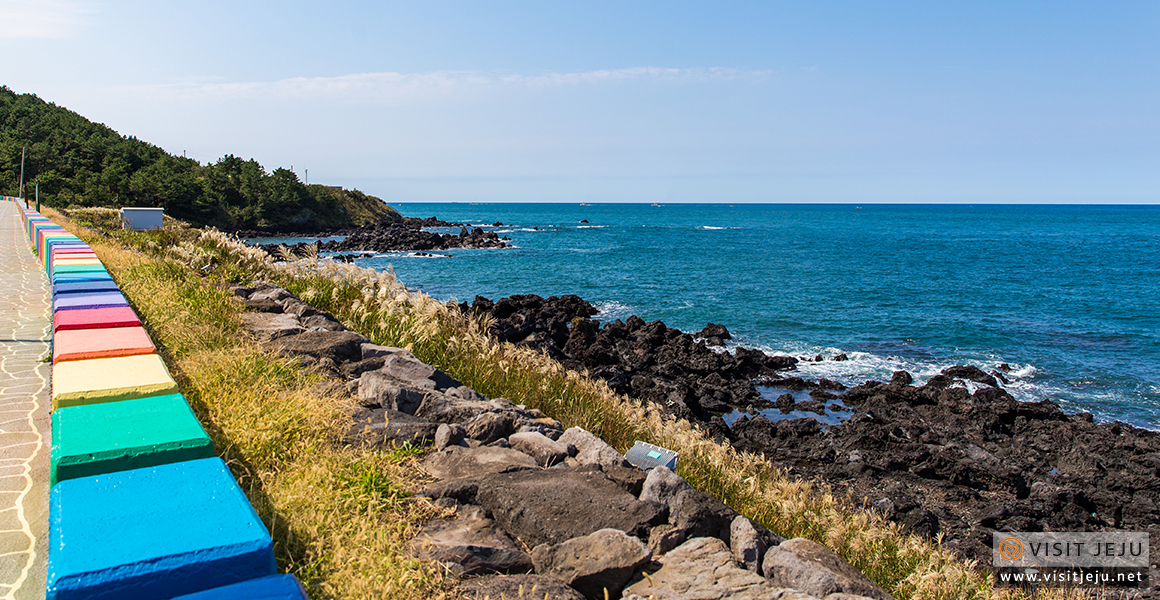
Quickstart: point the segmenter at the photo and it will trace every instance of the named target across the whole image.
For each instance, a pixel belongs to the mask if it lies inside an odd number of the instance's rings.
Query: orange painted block
[[[71,330],[60,330],[53,335],[53,365],[63,361],[138,355],[155,353],[156,349],[146,331],[141,327],[120,327],[114,328]]]

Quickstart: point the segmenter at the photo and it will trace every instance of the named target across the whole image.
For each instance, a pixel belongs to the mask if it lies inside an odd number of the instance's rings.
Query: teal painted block
[[[261,578],[241,583],[178,597],[172,600],[307,600],[308,596],[297,578],[290,574],[285,574]]]
[[[50,492],[49,539],[46,600],[78,600],[82,598],[160,600],[277,574],[270,536],[225,464],[216,457],[61,481]]]
[[[213,443],[181,394],[159,396],[98,404],[61,407],[52,412],[52,445],[50,457],[50,480],[52,485],[64,480],[212,457]]]

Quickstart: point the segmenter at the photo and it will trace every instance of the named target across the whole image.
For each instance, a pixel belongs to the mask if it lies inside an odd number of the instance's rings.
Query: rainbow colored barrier
[[[29,242],[33,244],[53,285],[52,445],[50,459],[50,533],[46,598],[57,600],[88,597],[150,599],[181,597],[200,600],[247,598],[306,599],[305,591],[293,575],[277,575],[271,537],[224,462],[214,456],[212,442],[179,390],[134,311],[90,246],[35,211],[26,209],[21,212]]]

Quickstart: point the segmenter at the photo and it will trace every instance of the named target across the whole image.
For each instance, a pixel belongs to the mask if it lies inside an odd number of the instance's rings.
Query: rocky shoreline
[[[598,437],[578,427],[566,429],[539,411],[499,398],[489,399],[400,348],[378,346],[280,287],[262,283],[229,288],[252,312],[243,313],[243,323],[266,349],[298,357],[303,364],[330,375],[359,399],[343,443],[388,449],[402,443],[434,447],[421,464],[434,481],[419,492],[445,511],[443,516],[429,522],[407,547],[416,558],[440,563],[462,582],[457,591],[465,598],[533,597],[557,600],[606,599],[650,600],[780,598],[784,600],[893,600],[892,596],[824,546],[802,538],[786,540],[693,487],[665,466],[642,471]]]
[[[446,222],[433,217],[418,219],[405,217],[399,220],[352,228],[337,229],[325,231],[311,231],[310,235],[329,236],[345,235],[344,239],[335,241],[303,243],[285,246],[291,256],[301,258],[321,251],[330,252],[395,252],[445,250],[456,248],[480,249],[509,247],[508,238],[502,238],[493,231],[486,231],[478,227],[470,229],[463,224]],[[272,256],[280,258],[284,253],[282,244],[256,244]],[[268,237],[276,233],[246,230],[233,233],[239,237]],[[447,228],[460,227],[458,234],[430,232],[423,229],[432,227]],[[347,255],[342,258],[349,262],[358,256]],[[280,231],[275,234],[285,234],[289,232]]]
[[[871,381],[850,389],[830,380],[806,381],[791,374],[799,360],[736,347],[731,354],[711,349],[729,336],[726,327],[711,324],[695,336],[635,317],[603,324],[591,318],[597,311],[579,297],[512,296],[494,302],[480,297],[462,309],[487,314],[496,320],[493,331],[501,340],[542,350],[565,365],[604,379],[618,392],[653,403],[702,427],[719,441],[745,451],[761,453],[796,477],[821,480],[856,503],[864,502],[917,535],[942,536],[944,545],[989,565],[991,536],[994,531],[1147,531],[1160,543],[1160,433],[1119,423],[1097,424],[1089,413],[1066,415],[1054,402],[1020,403],[1003,389],[1003,375],[967,366],[951,367],[917,387],[909,373],[897,371],[890,382]],[[756,412],[770,407],[841,415],[841,423],[827,427],[814,418],[772,420]],[[783,394],[773,403],[760,397],[755,385],[809,392],[810,401],[796,402],[792,394]],[[729,427],[722,416],[737,409],[747,412]]]

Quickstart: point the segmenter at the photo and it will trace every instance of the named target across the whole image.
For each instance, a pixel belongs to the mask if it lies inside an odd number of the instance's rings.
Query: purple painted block
[[[118,290],[109,292],[81,293],[61,295],[54,299],[53,306],[53,311],[105,308],[128,306],[128,302]]]

